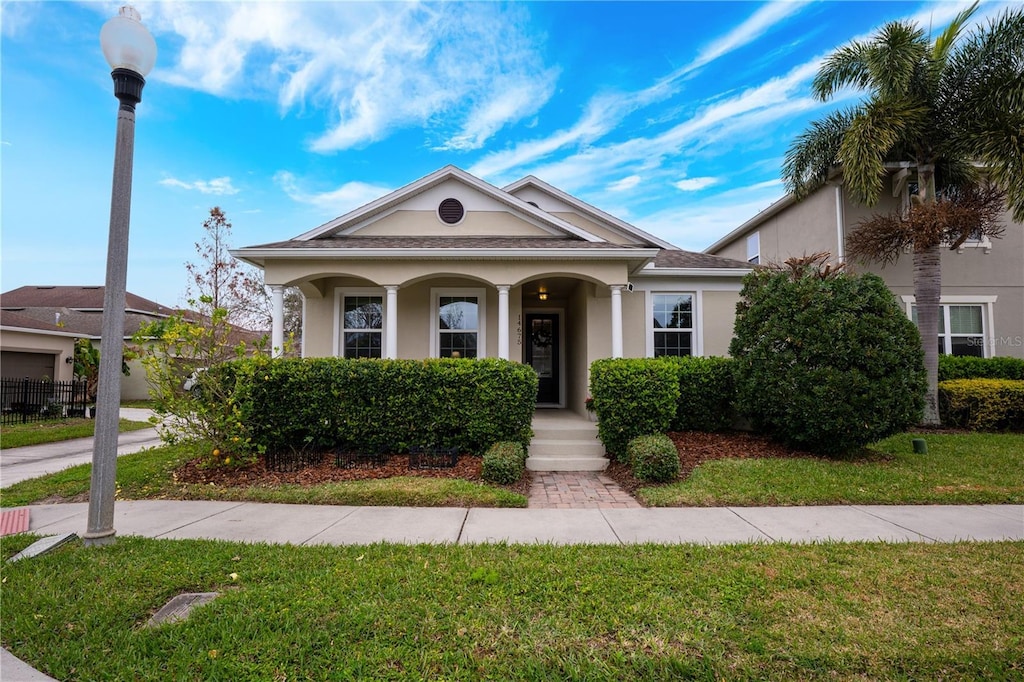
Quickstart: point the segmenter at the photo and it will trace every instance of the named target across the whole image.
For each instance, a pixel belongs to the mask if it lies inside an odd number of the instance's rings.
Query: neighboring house
[[[297,286],[304,296],[302,354],[308,357],[336,356],[422,359],[432,357],[498,357],[529,363],[540,376],[539,404],[584,412],[590,362],[600,358],[666,355],[727,355],[742,276],[751,270],[746,262],[684,251],[531,176],[500,189],[450,165],[290,240],[233,250],[235,256],[263,269],[274,300],[273,346],[283,343],[282,287]]]
[[[75,340],[79,335],[68,331],[58,326],[15,311],[0,310],[0,374],[5,378],[40,380],[69,381],[73,380],[73,364]]]
[[[23,318],[29,318],[58,329],[72,338],[89,338],[102,353],[101,338],[104,286],[23,286],[0,295],[0,304],[4,315],[15,314]],[[128,292],[126,296],[125,327],[124,342],[129,342],[136,331],[143,326],[166,318],[176,310]],[[149,399],[149,390],[144,369],[139,361],[129,361],[130,375],[121,377],[121,400]],[[8,348],[6,337],[3,344],[4,363],[2,368],[3,376],[11,376],[8,361]],[[67,380],[71,378],[73,366],[69,363]]]
[[[943,250],[941,265],[942,286],[939,347],[940,353],[958,355],[1024,357],[1024,225],[1015,222],[1007,211],[1002,219],[1006,231],[1002,238],[967,241],[956,251]],[[874,208],[855,204],[848,195],[839,176],[799,203],[790,195],[780,200],[706,249],[705,253],[741,260],[753,264],[779,263],[790,257],[827,251],[839,260],[845,260],[846,236],[863,220],[874,214],[909,209],[910,196],[916,187],[912,169],[892,168],[886,181],[888,190]],[[883,278],[912,319],[914,315],[913,258],[909,251],[894,265],[851,263],[855,271],[876,273]]]

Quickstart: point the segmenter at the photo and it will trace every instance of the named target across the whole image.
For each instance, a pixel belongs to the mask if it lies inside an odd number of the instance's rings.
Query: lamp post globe
[[[101,28],[100,37],[102,51],[111,68],[115,96],[119,102],[115,147],[101,340],[101,348],[87,530],[82,539],[87,546],[110,544],[116,539],[113,524],[117,453],[119,429],[120,389],[123,349],[128,249],[134,145],[135,107],[141,100],[144,78],[154,66],[157,52],[155,40],[142,24],[140,15],[133,7],[125,6]]]

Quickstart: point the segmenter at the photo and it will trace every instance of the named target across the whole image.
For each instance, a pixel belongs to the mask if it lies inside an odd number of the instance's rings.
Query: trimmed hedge
[[[530,366],[494,359],[381,360],[332,358],[277,359],[255,358],[227,363],[209,370],[232,391],[232,399],[237,403],[240,427],[248,431],[241,441],[259,453],[292,449],[344,447],[360,451],[400,452],[418,444],[458,448],[462,452],[481,452],[497,441],[529,442],[538,380]]]
[[[503,441],[493,444],[482,456],[482,478],[487,481],[503,485],[510,485],[516,483],[521,477],[525,469],[526,451],[522,444],[518,442]]]
[[[1005,357],[982,358],[970,356],[962,356],[940,355],[939,359],[938,378],[940,382],[958,379],[978,379],[982,378],[993,379],[1024,380],[1024,359]]]
[[[942,422],[946,425],[977,430],[1024,430],[1024,381],[1001,379],[959,379],[939,382],[939,403]]]
[[[598,434],[607,451],[619,461],[625,461],[628,443],[638,436],[668,431],[675,416],[680,395],[677,365],[660,358],[648,359],[605,359],[594,361],[590,369],[590,386],[594,407],[598,416]]]
[[[847,452],[903,430],[919,421],[923,409],[926,380],[920,336],[881,278],[871,274],[830,276],[812,267],[792,272],[763,269],[745,276],[730,351],[734,361],[738,410],[759,429],[788,444],[826,455]]]
[[[731,359],[720,357],[680,357],[664,359],[677,369],[680,393],[677,408],[670,427],[674,431],[717,431],[727,429],[732,422],[735,387]]]
[[[680,470],[679,454],[673,442],[667,435],[658,433],[640,436],[630,441],[627,447],[627,456],[634,476],[639,480],[647,482],[668,482],[678,477]]]

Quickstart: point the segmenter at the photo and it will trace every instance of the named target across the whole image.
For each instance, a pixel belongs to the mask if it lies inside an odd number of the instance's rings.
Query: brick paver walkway
[[[614,480],[603,474],[592,472],[532,472],[532,482],[529,494],[528,508],[591,509],[615,509],[640,508],[641,506],[634,498],[620,488]]]

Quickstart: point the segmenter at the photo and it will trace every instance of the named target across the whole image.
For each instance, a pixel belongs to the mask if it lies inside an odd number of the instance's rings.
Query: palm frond
[[[873,100],[866,105],[861,113],[853,118],[840,146],[839,158],[844,170],[844,178],[853,196],[858,202],[870,206],[875,204],[882,191],[885,174],[884,161],[891,159],[892,151],[901,146],[908,148],[913,146],[905,143],[908,129],[913,130],[920,119],[926,116],[926,111],[914,108],[902,108],[899,104]]]
[[[812,83],[812,94],[820,101],[826,101],[838,90],[844,87],[851,86],[860,89],[868,88],[870,81],[870,75],[865,62],[865,56],[870,44],[854,41],[839,48],[826,58],[822,64]]]
[[[841,144],[851,122],[858,113],[857,109],[833,112],[825,118],[811,123],[806,131],[800,134],[787,151],[782,171],[782,177],[788,191],[798,198],[804,198],[823,184],[828,178],[829,172],[838,163]]]
[[[916,26],[907,22],[893,22],[885,25],[877,35],[864,55],[865,65],[869,73],[870,82],[879,95],[888,98],[900,98],[910,93],[916,74],[928,57],[928,44],[923,30]]]
[[[945,63],[960,34],[966,26],[967,22],[977,9],[979,4],[978,0],[975,0],[973,4],[958,14],[941,34],[935,39],[932,49],[932,59],[937,63]]]

